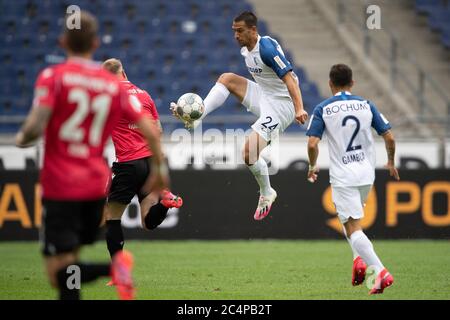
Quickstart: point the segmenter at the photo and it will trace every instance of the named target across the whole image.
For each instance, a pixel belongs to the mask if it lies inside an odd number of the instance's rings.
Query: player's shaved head
[[[337,88],[351,87],[353,84],[352,73],[352,69],[348,66],[344,64],[337,64],[332,66],[329,74],[330,82]]]
[[[65,45],[67,49],[76,54],[81,54],[88,53],[92,51],[96,48],[97,34],[98,30],[98,23],[96,18],[91,14],[85,11],[80,11],[79,13],[79,27],[73,25],[72,20],[75,19],[71,16],[66,17],[66,22],[64,28],[63,37],[65,37]]]
[[[112,58],[105,61],[104,61],[102,65],[104,69],[108,70],[110,72],[115,75],[121,74],[123,71],[123,67],[122,63],[119,59],[113,58]]]

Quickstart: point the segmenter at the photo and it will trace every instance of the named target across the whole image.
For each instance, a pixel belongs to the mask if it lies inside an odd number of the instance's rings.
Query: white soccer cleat
[[[254,217],[255,220],[261,220],[265,218],[269,213],[274,202],[277,196],[277,192],[272,188],[271,189],[271,194],[267,196],[263,196],[261,195],[259,199],[258,206],[255,212]]]

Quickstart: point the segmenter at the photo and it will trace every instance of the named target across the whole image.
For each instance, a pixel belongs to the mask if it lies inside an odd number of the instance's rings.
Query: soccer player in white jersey
[[[352,249],[354,258],[352,280],[353,286],[362,284],[365,278],[367,264],[375,270],[377,278],[369,294],[375,294],[382,293],[384,289],[392,284],[394,280],[392,276],[384,267],[374,250],[371,242],[362,230],[360,222],[364,215],[363,206],[375,179],[375,155],[374,142],[371,130],[373,128],[384,138],[388,161],[386,167],[390,172],[391,176],[399,181],[399,175],[394,163],[395,151],[395,142],[389,123],[372,102],[350,93],[353,85],[352,70],[347,66],[340,63],[331,67],[329,85],[334,96],[324,101],[315,108],[306,133],[309,137],[308,145],[309,165],[308,179],[311,183],[316,181],[318,172],[316,165],[319,150],[318,146],[323,134],[327,135],[330,158],[330,181],[332,189],[332,198],[340,220],[344,227],[344,233]]]
[[[257,208],[254,215],[254,220],[261,220],[269,214],[271,207],[277,196],[276,191],[271,187],[267,163],[260,155],[261,151],[267,146],[275,135],[283,131],[295,120],[302,125],[307,121],[308,115],[303,106],[302,97],[297,76],[295,75],[291,64],[285,57],[283,51],[277,41],[267,36],[262,37],[258,34],[257,25],[257,17],[251,12],[245,11],[234,19],[232,27],[235,38],[241,47],[241,53],[244,57],[247,68],[255,81],[251,81],[241,76],[231,73],[225,73],[221,75],[212,89],[204,100],[205,110],[202,119],[214,110],[224,104],[230,93],[237,97],[248,110],[260,118],[251,126],[253,130],[247,139],[245,145],[243,155],[246,164],[255,177],[260,187],[260,196]],[[193,123],[184,122],[187,127],[194,127],[201,119]],[[172,103],[171,108],[176,117],[176,104]]]

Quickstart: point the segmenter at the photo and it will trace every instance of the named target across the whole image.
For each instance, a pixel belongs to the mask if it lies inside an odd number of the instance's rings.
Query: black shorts
[[[42,226],[40,230],[40,240],[43,246],[42,251],[45,256],[51,256],[74,251],[82,245],[87,244],[92,244],[96,239],[100,229],[100,224],[102,220],[105,199],[101,199],[90,201],[60,201],[43,199],[43,203]]]
[[[114,162],[112,168],[113,174],[114,174],[108,197],[108,202],[116,202],[124,205],[129,204],[135,195],[137,195],[140,203],[150,192],[148,191],[144,191],[143,187],[150,174],[150,157],[139,159],[127,162]]]

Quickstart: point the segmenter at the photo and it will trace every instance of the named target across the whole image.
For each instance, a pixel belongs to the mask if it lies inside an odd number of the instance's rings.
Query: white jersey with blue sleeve
[[[315,108],[308,127],[307,136],[313,136],[322,138],[323,133],[327,135],[330,159],[330,183],[334,186],[360,186],[373,184],[375,177],[375,152],[373,136],[371,130],[372,126],[380,136],[392,128],[386,119],[377,109],[373,103],[358,96],[353,95],[349,92],[339,92],[335,96],[324,101]]]
[[[281,78],[285,76],[288,72],[293,70],[291,63],[286,59],[283,51],[277,41],[267,36],[262,37],[258,35],[258,41],[254,48],[250,51],[248,51],[247,47],[242,47],[241,54],[244,56],[246,65],[250,73],[265,95],[269,97],[279,97],[290,98],[290,97],[287,87]]]

